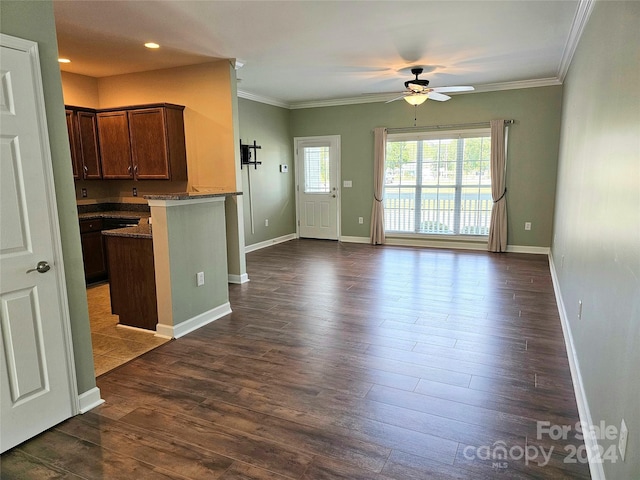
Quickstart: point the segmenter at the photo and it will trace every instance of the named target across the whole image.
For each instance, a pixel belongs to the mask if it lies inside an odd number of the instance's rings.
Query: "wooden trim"
[[[260,242],[245,246],[245,253],[248,253],[264,248],[277,244],[286,242],[298,238],[298,237],[295,233],[291,233],[286,235]]]

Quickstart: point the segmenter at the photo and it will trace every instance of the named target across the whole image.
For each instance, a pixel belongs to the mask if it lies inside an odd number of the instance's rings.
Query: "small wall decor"
[[[261,149],[261,146],[257,145],[255,140],[253,141],[253,145],[246,144],[242,144],[242,140],[240,139],[241,166],[241,170],[244,165],[254,165],[254,169],[257,169],[257,165],[261,165],[263,163],[257,161],[257,149]],[[254,150],[253,155],[252,154],[251,150]],[[255,160],[251,160],[253,156],[254,159]]]

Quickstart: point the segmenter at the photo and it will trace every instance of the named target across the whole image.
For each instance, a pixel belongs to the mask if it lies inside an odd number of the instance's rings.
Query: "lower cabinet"
[[[155,330],[158,320],[153,248],[152,239],[109,235],[104,235],[109,266],[109,277],[112,313],[118,315],[120,324],[151,330]]]
[[[80,225],[81,241],[84,263],[85,277],[86,283],[91,283],[107,279],[107,265],[105,257],[103,238],[101,232],[103,229],[103,219],[93,219],[91,220],[81,220]]]

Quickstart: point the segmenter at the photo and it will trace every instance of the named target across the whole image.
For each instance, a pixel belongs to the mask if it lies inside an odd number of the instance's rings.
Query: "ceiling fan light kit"
[[[428,94],[411,94],[413,95],[408,95],[404,97],[404,100],[408,103],[415,106],[420,105],[425,102],[428,98]]]
[[[467,86],[457,86],[429,88],[429,80],[417,78],[423,72],[423,68],[416,67],[411,69],[411,73],[415,75],[415,79],[404,82],[404,85],[407,91],[403,92],[401,96],[388,101],[389,103],[402,98],[408,103],[415,106],[421,105],[428,99],[439,101],[448,101],[451,97],[442,92],[458,92],[473,91],[475,87]]]

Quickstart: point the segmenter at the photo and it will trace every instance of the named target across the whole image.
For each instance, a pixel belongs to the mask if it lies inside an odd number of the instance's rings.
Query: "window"
[[[319,146],[317,147],[304,147],[304,193],[330,193],[330,163],[329,146]]]
[[[389,232],[446,235],[488,235],[493,201],[491,195],[490,160],[491,137],[489,129],[444,132],[388,134],[386,149],[384,197],[384,210],[385,230]]]

